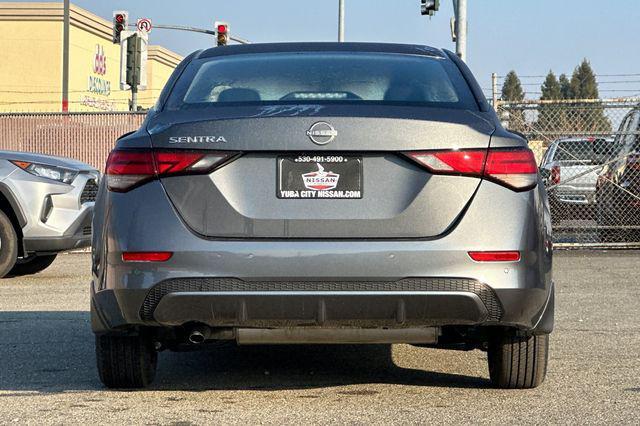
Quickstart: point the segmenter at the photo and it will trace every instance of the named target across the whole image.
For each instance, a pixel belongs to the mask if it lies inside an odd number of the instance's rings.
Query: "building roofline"
[[[148,45],[148,60],[155,60],[169,66],[176,67],[183,59],[183,57],[168,49],[162,46],[156,45]]]
[[[45,21],[62,22],[64,15],[64,7],[62,2],[0,2],[0,21]],[[112,38],[112,23],[78,6],[71,4],[70,9],[70,22],[71,26],[87,31],[102,38],[106,41],[111,42]],[[174,67],[184,58],[176,53],[161,46],[149,46],[149,59],[153,59],[163,63]]]

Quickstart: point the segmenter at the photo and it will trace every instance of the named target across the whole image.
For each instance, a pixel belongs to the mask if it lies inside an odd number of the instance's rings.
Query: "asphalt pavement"
[[[323,423],[386,424],[409,423],[575,423],[638,424],[640,420],[640,251],[580,252],[557,252],[554,273],[557,286],[556,330],[552,335],[550,364],[546,382],[539,389],[520,391],[495,390],[489,385],[485,354],[479,351],[461,352],[417,348],[407,345],[340,346],[222,347],[206,352],[161,353],[156,383],[145,391],[110,391],[103,388],[97,377],[88,313],[89,254],[62,254],[50,268],[37,276],[0,280],[0,424],[203,424],[240,423],[244,424]]]

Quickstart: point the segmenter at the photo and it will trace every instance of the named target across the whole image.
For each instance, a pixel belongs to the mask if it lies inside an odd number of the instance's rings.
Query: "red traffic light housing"
[[[217,40],[217,46],[226,46],[229,41],[229,24],[224,22],[220,22],[216,21],[215,24]]]
[[[112,40],[114,44],[120,44],[121,40],[121,33],[126,30],[128,22],[128,12],[124,11],[115,11],[113,14],[113,40]]]

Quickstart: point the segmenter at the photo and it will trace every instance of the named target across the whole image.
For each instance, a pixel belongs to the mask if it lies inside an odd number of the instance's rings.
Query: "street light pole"
[[[338,41],[340,42],[344,42],[344,34],[345,14],[345,3],[344,5],[345,0],[339,0],[339,20]]]
[[[467,0],[454,0],[455,11],[456,15],[456,53],[462,60],[466,62],[467,56]]]
[[[69,55],[70,33],[70,0],[64,0],[63,31],[63,47],[62,80],[62,112],[68,112],[69,108]]]

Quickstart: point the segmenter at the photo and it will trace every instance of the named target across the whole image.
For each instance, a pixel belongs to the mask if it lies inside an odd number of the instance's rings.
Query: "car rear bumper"
[[[398,328],[463,325],[482,326],[497,325],[510,326],[542,333],[550,333],[553,327],[553,288],[548,292],[530,289],[508,290],[494,290],[485,284],[466,279],[414,279],[395,282],[380,282],[378,286],[369,282],[341,282],[311,283],[318,288],[333,287],[337,290],[315,290],[298,282],[249,283],[255,290],[241,289],[231,290],[216,284],[239,284],[239,280],[204,279],[165,281],[148,290],[107,290],[96,293],[92,298],[93,328],[96,333],[110,332],[134,324],[171,327],[195,323],[222,328],[282,328],[305,327],[348,328]],[[363,287],[391,287],[404,281],[414,283],[416,290],[362,290]],[[301,290],[273,290],[282,287],[297,287]],[[270,284],[272,290],[257,290]]]
[[[559,186],[554,190],[550,192],[554,195],[552,195],[558,202],[567,204],[588,206],[595,204],[595,186],[592,188],[575,188]]]

